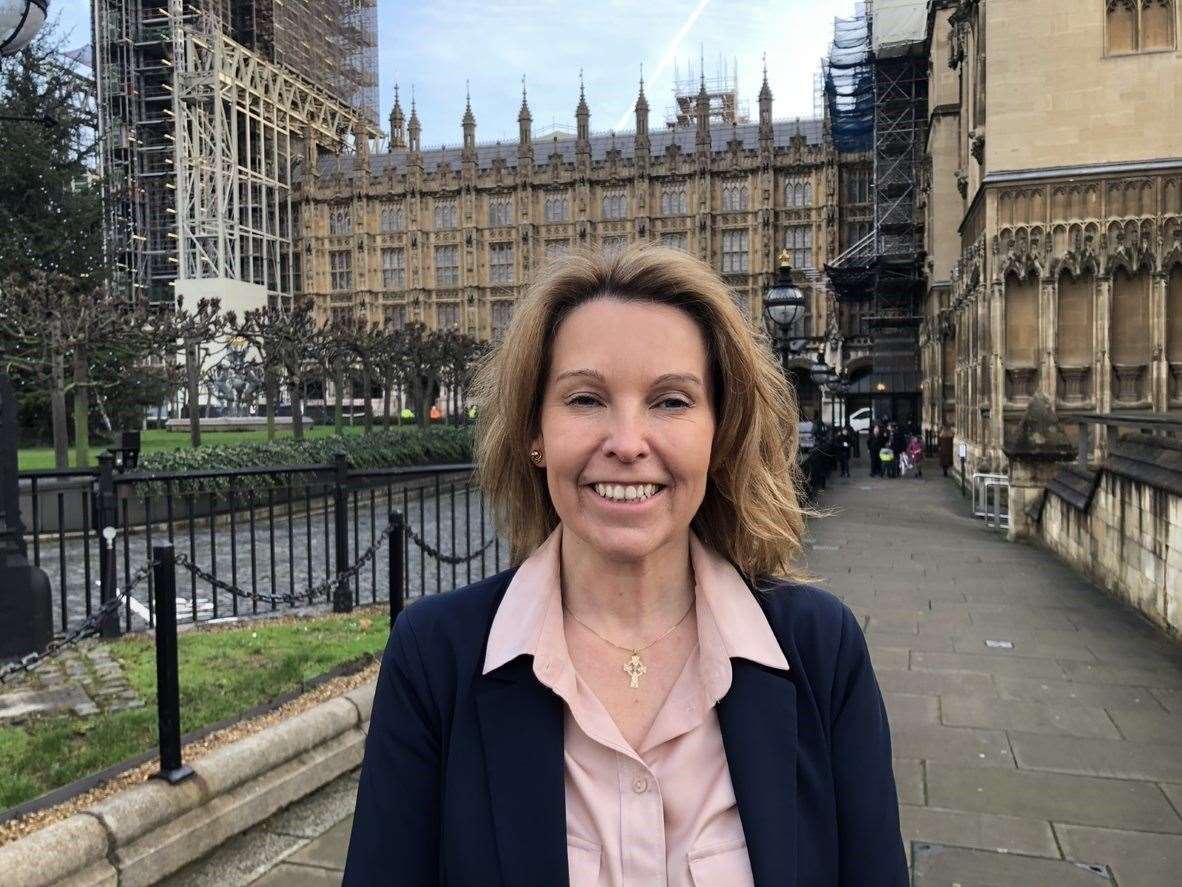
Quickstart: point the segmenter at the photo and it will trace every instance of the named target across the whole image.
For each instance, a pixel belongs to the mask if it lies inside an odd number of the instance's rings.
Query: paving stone
[[[1175,811],[1182,817],[1182,784],[1160,784],[1162,789],[1174,807]]]
[[[868,648],[875,671],[879,668],[895,670],[906,670],[910,660],[910,651],[906,649],[882,646],[875,643],[868,638]]]
[[[347,853],[353,819],[350,815],[346,820],[342,821],[289,857],[289,862],[343,870]]]
[[[917,652],[912,655],[911,668],[918,671],[958,671],[1026,677],[1043,677],[1060,678],[1064,676],[1063,667],[1055,660],[1029,658],[989,656],[981,654],[952,654]]]
[[[254,887],[340,887],[342,880],[342,872],[313,866],[283,863],[270,871],[258,880],[251,882]]]
[[[1173,690],[1167,689],[1155,688],[1150,690],[1154,697],[1171,713],[1182,715],[1182,690]]]
[[[1077,662],[1064,662],[1062,665],[1067,677],[1071,680],[1083,683],[1091,683],[1138,686],[1156,688],[1182,689],[1182,670],[1164,667],[1159,669],[1142,668],[1103,664],[1093,664]]]
[[[915,887],[1050,887],[1111,887],[1112,882],[1106,871],[1093,869],[1074,862],[943,846],[914,844],[912,850]]]
[[[916,841],[995,851],[1001,851],[1053,858],[1059,858],[1059,852],[1050,824],[1045,821],[1012,816],[967,812],[909,805],[901,802],[900,813],[903,837],[907,844]]]
[[[1075,859],[1101,859],[1110,867],[1120,887],[1177,887],[1182,869],[1182,836],[1162,835],[1055,824],[1054,829],[1059,838],[1066,856]]]
[[[899,803],[921,806],[925,803],[923,768],[922,762],[918,761],[895,758],[893,762],[893,769]]]
[[[1011,637],[1008,632],[980,632],[974,625],[974,635],[958,638],[955,642],[955,652],[960,653],[1002,657],[1059,659],[1097,662],[1096,658],[1090,649],[1080,643],[1039,641]],[[986,640],[1007,641],[1013,644],[1012,648],[988,647]],[[982,634],[991,636],[982,638]]]
[[[904,724],[899,726],[892,725],[892,749],[896,758],[947,762],[969,766],[1015,768],[1006,736],[1003,731],[930,725],[914,725]]]
[[[933,652],[954,652],[953,639],[944,634],[936,635],[921,633],[911,634],[872,629],[866,633],[867,642],[876,646]]]
[[[0,723],[36,715],[59,713],[81,705],[87,705],[90,701],[81,688],[76,686],[63,686],[55,688],[21,690],[0,695]]]
[[[882,692],[895,692],[937,696],[951,694],[995,695],[995,689],[990,675],[965,672],[932,672],[875,669],[876,677]]]
[[[995,676],[994,680],[999,698],[1056,703],[1072,703],[1114,710],[1129,709],[1141,709],[1161,712],[1162,706],[1157,695],[1147,688],[1131,687],[1120,685],[1095,685],[1062,680]]]
[[[1182,781],[1182,755],[1176,745],[1136,742],[1124,740],[1092,739],[1011,732],[1009,737],[1019,769],[1033,769],[1092,776],[1153,781]]]
[[[1121,737],[1104,709],[1075,704],[1059,705],[1036,702],[976,697],[947,696],[941,698],[941,721],[944,725],[981,727],[1075,736],[1120,739]]]
[[[1136,741],[1157,742],[1182,745],[1182,715],[1156,712],[1145,710],[1112,711],[1111,715],[1122,735],[1127,739]],[[1177,752],[1182,757],[1182,749]]]
[[[926,766],[928,801],[930,806],[1028,817],[1076,824],[1182,834],[1182,822],[1159,787],[1150,783],[991,767],[968,767],[930,761]]]
[[[930,696],[884,692],[883,696],[892,728],[896,729],[904,725],[921,724],[935,724],[939,722],[939,697]]]

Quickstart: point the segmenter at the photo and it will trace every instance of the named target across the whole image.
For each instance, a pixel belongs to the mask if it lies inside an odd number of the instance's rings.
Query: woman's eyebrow
[[[656,378],[652,383],[653,387],[672,382],[678,382],[697,385],[704,388],[703,383],[697,375],[690,373],[666,373]],[[555,384],[571,377],[582,377],[589,378],[601,384],[606,384],[606,379],[603,374],[596,370],[584,368],[564,371],[555,378]]]

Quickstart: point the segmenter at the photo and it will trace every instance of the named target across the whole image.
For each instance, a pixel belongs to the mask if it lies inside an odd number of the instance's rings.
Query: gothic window
[[[390,204],[382,207],[380,214],[380,230],[384,233],[401,231],[405,229],[405,214],[404,207],[400,204]]]
[[[1091,366],[1093,360],[1094,310],[1095,300],[1093,287],[1094,279],[1090,273],[1075,279],[1065,270],[1059,278],[1056,347],[1058,364],[1062,367],[1083,369]]]
[[[1175,44],[1174,24],[1175,20],[1174,0],[1142,0],[1140,26],[1140,48],[1144,50],[1154,50],[1173,49]]]
[[[626,217],[627,213],[626,196],[624,191],[620,190],[612,190],[604,193],[602,200],[602,217],[607,220],[622,219]]]
[[[492,303],[490,316],[491,322],[491,334],[494,341],[500,339],[508,328],[511,320],[513,303],[508,301],[498,301]]]
[[[570,245],[569,240],[561,239],[563,240],[546,240],[544,246],[544,254],[546,258],[552,258],[567,254],[569,251]]]
[[[329,233],[334,236],[347,235],[352,234],[352,220],[351,207],[346,205],[331,207],[329,217]]]
[[[383,316],[384,322],[387,329],[392,330],[400,330],[405,326],[407,317],[407,309],[405,305],[384,306]]]
[[[1038,281],[1033,275],[1023,280],[1012,274],[1006,278],[1005,301],[1005,345],[1006,363],[1008,367],[1030,368],[1038,364]]]
[[[334,291],[346,291],[352,289],[352,270],[351,263],[352,253],[348,249],[330,252],[330,288]]]
[[[441,200],[436,202],[434,210],[435,228],[437,230],[451,229],[457,227],[457,221],[458,217],[456,200]]]
[[[1110,54],[1136,52],[1138,48],[1138,0],[1107,0],[1106,11],[1106,26],[1107,52]]]
[[[785,184],[785,204],[790,208],[800,208],[811,207],[813,203],[812,188],[811,182],[797,179],[792,179]]]
[[[435,265],[436,285],[440,287],[455,287],[459,285],[459,247],[454,245],[448,245],[435,247]]]
[[[870,171],[866,169],[854,169],[846,171],[843,177],[844,189],[844,202],[848,204],[864,204],[870,202]]]
[[[747,273],[749,266],[749,244],[748,231],[744,230],[724,230],[722,234],[722,273],[726,274]]]
[[[442,330],[458,328],[460,324],[460,305],[453,303],[443,303],[436,306],[437,329]]]
[[[667,216],[688,214],[688,200],[686,187],[682,184],[663,187],[661,194],[661,214]]]
[[[843,224],[843,249],[848,249],[870,234],[873,226],[872,220],[851,220]]]
[[[684,251],[688,251],[687,234],[683,232],[666,232],[661,234],[661,242],[663,246]]]
[[[490,244],[489,249],[490,282],[496,284],[512,284],[514,280],[514,260],[512,243],[505,242]]]
[[[722,211],[729,212],[747,211],[749,205],[749,190],[743,182],[729,182],[722,185]]]
[[[512,202],[510,197],[491,199],[489,205],[489,225],[494,227],[499,226],[504,226],[512,224]]]
[[[383,288],[387,290],[397,290],[405,288],[405,248],[385,248],[381,252],[383,283]]]
[[[611,257],[617,256],[626,248],[628,241],[627,236],[604,236],[601,241],[601,250],[606,256]]]
[[[813,242],[813,234],[811,226],[801,225],[786,228],[785,247],[789,251],[791,267],[808,270],[814,267],[812,250]]]
[[[547,222],[563,222],[568,220],[569,214],[569,198],[564,195],[553,194],[546,196],[544,203],[544,220]]]

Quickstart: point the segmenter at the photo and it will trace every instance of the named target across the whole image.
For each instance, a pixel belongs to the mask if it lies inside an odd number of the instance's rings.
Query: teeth
[[[605,498],[620,501],[634,501],[647,499],[656,493],[659,488],[657,484],[630,485],[608,484],[595,484],[594,487],[597,493]]]

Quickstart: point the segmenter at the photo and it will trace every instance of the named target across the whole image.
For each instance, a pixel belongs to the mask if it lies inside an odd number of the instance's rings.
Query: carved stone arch
[[[1053,220],[1060,221],[1067,221],[1070,217],[1070,189],[1065,185],[1060,185],[1053,188],[1052,193],[1052,211],[1051,216]]]
[[[1171,178],[1165,180],[1163,184],[1162,195],[1162,210],[1166,213],[1182,213],[1182,178]]]

